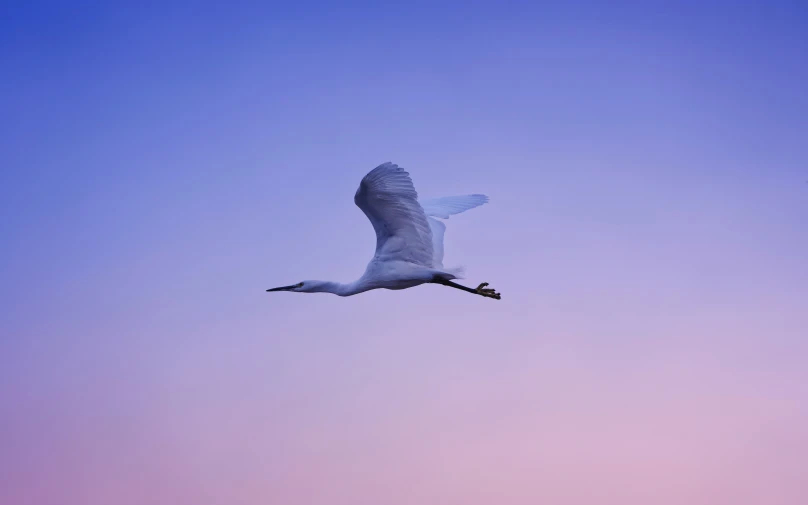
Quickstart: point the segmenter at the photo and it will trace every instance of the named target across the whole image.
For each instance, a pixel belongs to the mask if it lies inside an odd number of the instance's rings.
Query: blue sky
[[[591,488],[615,503],[661,503],[662,490],[690,505],[727,498],[736,503],[794,503],[801,493],[796,470],[806,462],[786,448],[806,446],[805,329],[808,325],[808,163],[807,7],[796,2],[644,2],[328,4],[102,5],[29,2],[6,6],[0,18],[0,343],[0,417],[13,448],[0,457],[0,467],[19,475],[4,502],[46,503],[47,488],[64,501],[88,504],[129,496],[133,503],[267,501],[279,503],[395,503],[382,486],[364,485],[361,475],[401,491],[400,502],[474,502],[497,493],[511,503],[579,503]],[[466,266],[469,284],[487,281],[504,295],[501,304],[432,286],[398,292],[376,291],[345,299],[323,295],[265,294],[264,288],[315,278],[346,281],[359,277],[373,251],[374,235],[351,199],[364,173],[388,159],[408,169],[421,196],[487,193],[491,204],[448,220],[445,264]],[[529,481],[534,468],[543,468],[549,483],[537,488]],[[729,473],[736,452],[756,455]],[[649,452],[623,443],[640,433]],[[239,473],[218,464],[230,456],[241,462]],[[625,494],[634,482],[645,482],[644,495]],[[311,494],[304,482],[321,482],[322,495]]]

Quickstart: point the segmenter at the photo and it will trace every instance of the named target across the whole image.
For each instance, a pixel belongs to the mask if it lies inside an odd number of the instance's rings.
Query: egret
[[[363,177],[353,201],[368,217],[376,233],[376,250],[364,273],[358,280],[346,284],[328,281],[306,280],[293,285],[271,288],[268,292],[287,291],[305,293],[331,293],[345,297],[380,288],[395,290],[404,289],[428,283],[437,284],[458,289],[481,296],[499,300],[501,296],[485,282],[473,288],[454,283],[452,279],[460,279],[461,269],[443,268],[445,224],[441,220],[489,202],[487,196],[479,194],[420,200],[408,172],[395,164],[388,162],[380,165]]]

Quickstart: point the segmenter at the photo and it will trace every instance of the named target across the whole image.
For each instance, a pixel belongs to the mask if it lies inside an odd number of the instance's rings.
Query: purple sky
[[[269,6],[261,9],[223,5],[132,7],[35,2],[3,7],[0,24],[0,503],[14,505],[235,505],[490,505],[794,505],[808,502],[808,97],[808,8],[795,2],[707,2],[570,2],[522,6],[493,3]],[[487,281],[504,295],[501,303],[433,285],[395,292],[379,290],[344,299],[329,295],[267,294],[264,289],[307,279],[351,281],[362,273],[375,245],[373,230],[352,199],[362,175],[385,160],[406,167],[422,197],[485,192],[492,202],[447,221],[445,265],[465,265],[469,284]]]

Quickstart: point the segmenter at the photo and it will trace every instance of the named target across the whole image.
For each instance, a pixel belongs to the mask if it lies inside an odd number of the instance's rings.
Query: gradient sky
[[[808,8],[798,2],[637,2],[489,3],[303,4],[259,8],[226,4],[135,5],[15,2],[0,8],[0,503],[11,505],[431,505],[797,505],[808,500]],[[501,303],[433,285],[397,292],[379,290],[344,299],[329,295],[267,294],[264,289],[305,279],[350,281],[362,274],[376,238],[352,197],[363,174],[388,159],[407,168],[423,197],[486,192],[491,203],[447,221],[446,265],[466,265],[469,285],[487,280],[504,295]]]

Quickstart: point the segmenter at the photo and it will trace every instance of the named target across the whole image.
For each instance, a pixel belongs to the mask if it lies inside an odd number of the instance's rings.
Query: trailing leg
[[[437,277],[431,282],[462,290],[471,293],[499,300],[501,299],[501,295],[493,289],[487,289],[488,283],[486,282],[482,283],[476,288],[472,288],[461,285],[440,277]]]

